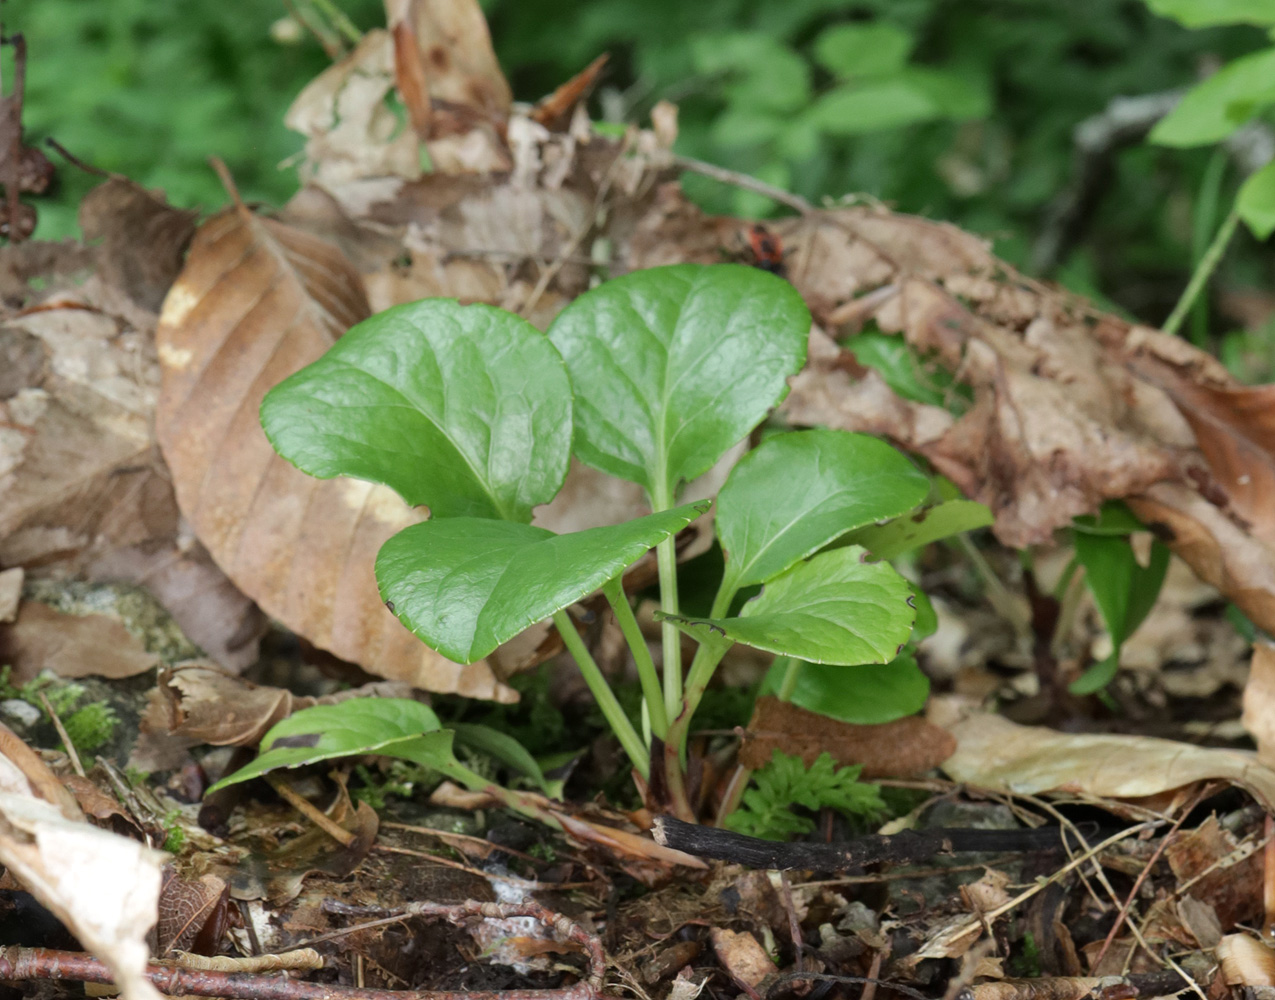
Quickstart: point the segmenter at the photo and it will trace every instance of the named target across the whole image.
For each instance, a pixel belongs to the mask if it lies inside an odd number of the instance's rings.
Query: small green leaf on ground
[[[439,769],[451,760],[451,733],[440,729],[440,722],[431,707],[409,699],[359,698],[332,705],[316,706],[297,712],[278,723],[267,732],[261,743],[261,753],[255,761],[212,786],[209,791],[254,778],[276,769],[298,767],[333,758],[372,753],[401,757]]]

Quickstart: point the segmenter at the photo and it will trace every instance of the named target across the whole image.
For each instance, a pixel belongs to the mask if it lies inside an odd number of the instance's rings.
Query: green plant
[[[858,781],[862,767],[836,767],[829,752],[821,753],[807,769],[801,757],[774,750],[770,761],[753,775],[755,786],[744,793],[741,806],[726,819],[727,826],[739,832],[769,839],[785,839],[814,830],[813,819],[793,812],[794,805],[816,812],[822,808],[831,808],[856,816],[872,818],[884,814],[885,806],[877,786]]]
[[[517,316],[489,306],[433,299],[391,309],[355,326],[321,359],[276,386],[262,403],[262,424],[277,452],[317,477],[346,475],[388,484],[412,504],[429,506],[431,520],[407,528],[385,543],[375,564],[382,597],[404,624],[431,647],[463,664],[479,660],[535,622],[550,617],[638,774],[662,767],[675,810],[689,818],[682,759],[690,721],[720,660],[737,641],[788,659],[838,667],[890,663],[904,648],[916,614],[913,590],[888,563],[869,561],[865,545],[843,543],[849,533],[911,511],[930,493],[929,479],[890,446],[862,435],[818,429],[773,435],[737,463],[720,492],[715,526],[727,561],[708,616],[680,612],[673,536],[707,510],[708,501],[677,506],[677,492],[754,429],[786,392],[786,380],[803,364],[810,314],[790,284],[756,269],[726,264],[658,267],[604,283],[565,308],[545,335]],[[491,783],[460,765],[435,715],[392,702],[348,702],[324,715],[338,730],[318,725],[318,708],[299,713],[267,734],[259,760],[226,781],[336,755],[374,751],[427,764],[472,787]],[[572,451],[580,461],[644,487],[653,513],[626,523],[560,535],[529,524],[533,508],[550,500],[562,485]],[[638,732],[587,649],[565,608],[600,588],[609,602],[638,667],[649,736]],[[622,584],[622,571],[654,546],[658,555],[664,671],[658,672]],[[454,733],[528,774],[539,774],[533,758],[506,734],[461,726]],[[679,632],[699,643],[688,671],[681,666]],[[737,597],[760,585],[762,591],[737,608]],[[394,718],[372,723],[382,706]],[[658,739],[664,756],[651,760]]]

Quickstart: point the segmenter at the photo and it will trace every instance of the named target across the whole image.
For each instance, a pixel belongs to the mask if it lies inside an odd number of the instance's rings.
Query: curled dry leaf
[[[16,735],[8,726],[0,722],[0,791],[17,795],[34,796],[43,801],[52,804],[67,821],[78,822],[85,818],[75,795],[54,775],[42,758]]]
[[[1224,979],[1230,985],[1248,987],[1275,987],[1275,952],[1260,941],[1245,934],[1233,934],[1223,937],[1216,947],[1216,953],[1220,961]]]
[[[740,764],[755,771],[769,762],[775,749],[800,756],[808,768],[822,752],[828,752],[839,765],[863,765],[862,778],[918,776],[941,764],[956,748],[956,740],[945,730],[915,716],[875,725],[854,725],[826,717],[771,696],[759,698],[739,753]]]
[[[149,954],[145,936],[156,922],[163,855],[135,841],[67,818],[47,801],[3,790],[0,794],[0,862],[94,954],[109,967],[126,1000],[158,1000],[159,994],[144,976]]]
[[[1044,728],[1021,726],[995,715],[974,715],[956,724],[951,730],[957,741],[957,750],[941,767],[955,780],[983,787],[1024,794],[1058,791],[1111,799],[1141,798],[1211,780],[1222,780],[1244,787],[1269,811],[1275,804],[1275,771],[1258,762],[1251,753],[1209,748],[1149,737],[1101,734],[1066,734]]]
[[[373,572],[375,553],[389,536],[423,518],[386,487],[342,478],[319,481],[303,474],[274,453],[258,422],[262,396],[282,379],[320,356],[343,332],[370,312],[359,276],[335,247],[276,222],[259,218],[238,205],[200,227],[185,268],[166,300],[156,339],[164,375],[156,428],[183,513],[222,570],[267,612],[310,641],[377,674],[432,690],[508,700],[514,697],[483,660],[462,668],[421,645],[380,602]]]
[[[331,704],[357,697],[411,697],[410,685],[380,682],[318,698],[297,696],[286,689],[256,684],[208,665],[189,663],[160,671],[143,724],[144,730],[166,732],[211,745],[255,746],[273,725],[297,711],[319,704]]]
[[[174,951],[191,952],[202,955],[212,954],[219,944],[229,923],[229,888],[224,880],[213,874],[205,874],[197,880],[183,877],[170,865],[165,867],[158,906],[157,937],[157,954],[162,957]]]

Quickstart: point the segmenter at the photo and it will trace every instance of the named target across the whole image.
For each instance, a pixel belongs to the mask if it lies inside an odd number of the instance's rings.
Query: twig
[[[265,778],[277,794],[317,826],[321,828],[344,847],[349,847],[356,838],[356,834],[342,827],[289,786],[285,780],[276,774],[266,774]]]
[[[254,974],[174,967],[158,963],[149,964],[144,975],[162,992],[174,996],[188,995],[222,997],[231,1000],[599,1000],[606,966],[600,940],[567,918],[531,901],[512,905],[471,901],[453,905],[426,903],[412,904],[390,920],[418,917],[444,919],[459,925],[470,919],[504,919],[529,916],[551,929],[558,939],[581,944],[590,962],[586,979],[564,989],[538,989],[495,991],[445,991],[385,990],[291,980],[274,973]],[[112,973],[104,963],[85,953],[36,948],[0,947],[0,978],[7,980],[45,979],[114,984]],[[349,913],[359,908],[334,905],[330,900],[325,908]]]
[[[757,178],[703,161],[683,156],[677,156],[673,158],[674,166],[744,190],[759,194],[805,215],[813,213],[816,209],[809,201],[800,196],[769,184]]]
[[[74,770],[79,777],[84,778],[86,774],[79,757],[78,753],[65,728],[60,718],[52,706],[44,692],[40,690],[39,697],[45,710],[49,715],[56,731],[63,743]]]
[[[1103,943],[1102,947],[1093,963],[1093,967],[1097,968],[1123,925],[1143,883],[1168,844],[1176,834],[1187,817],[1211,789],[1210,785],[1204,785],[1188,805],[1182,808],[1179,816],[1157,846],[1152,855],[1136,879],[1128,895]],[[1151,953],[1153,958],[1158,957]]]

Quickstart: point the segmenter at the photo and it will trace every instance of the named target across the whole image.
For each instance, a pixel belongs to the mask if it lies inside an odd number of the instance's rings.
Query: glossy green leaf
[[[410,505],[428,505],[434,517],[477,516],[529,522],[533,507],[551,500],[565,480],[572,429],[570,383],[558,352],[535,327],[515,315],[487,305],[461,305],[450,299],[428,299],[386,310],[353,327],[323,357],[282,382],[267,394],[261,408],[261,422],[274,448],[286,459],[316,477],[349,476],[392,486]]]
[[[404,757],[439,769],[451,760],[451,733],[440,729],[440,722],[431,707],[409,699],[359,698],[332,705],[316,706],[299,711],[273,726],[261,741],[261,753],[252,763],[216,783],[209,791],[254,778],[276,769],[298,767],[333,758],[372,753]]]
[[[1239,190],[1236,203],[1236,209],[1240,217],[1259,240],[1266,240],[1275,230],[1275,161],[1263,167],[1247,178]]]
[[[913,654],[905,651],[889,663],[849,666],[802,663],[790,702],[806,709],[851,724],[879,724],[914,714],[923,709],[930,689],[929,679],[921,671]],[[779,669],[770,671],[763,682],[760,694],[777,692],[785,667],[779,663]]]
[[[1248,24],[1264,26],[1275,26],[1275,0],[1146,0],[1148,7],[1159,15],[1172,18],[1189,28],[1197,28],[1229,24]]]
[[[683,616],[664,616],[701,642],[720,643],[723,639],[817,663],[843,664],[886,663],[895,658],[908,638],[915,616],[909,584],[887,562],[865,563],[866,551],[858,547],[845,547],[821,553],[767,582],[761,594],[745,604],[740,617],[693,619]]]
[[[917,584],[909,582],[916,611],[916,617],[913,628],[909,638],[909,645],[914,647],[922,641],[935,633],[938,627],[938,618],[934,607],[929,597]]]
[[[815,40],[814,55],[817,62],[834,75],[844,78],[888,75],[905,67],[914,43],[913,35],[899,27],[884,21],[865,23],[839,23],[826,28]]]
[[[1167,146],[1186,147],[1215,143],[1225,138],[1258,113],[1275,102],[1275,48],[1269,48],[1232,61],[1190,90],[1176,107],[1152,129],[1147,141]]]
[[[404,624],[431,647],[460,664],[476,661],[529,627],[596,590],[663,539],[679,531],[707,509],[707,500],[620,524],[560,535],[539,527],[485,519],[456,518],[425,522],[404,529],[384,544],[375,563],[381,596]]]
[[[993,524],[994,518],[989,508],[979,502],[963,499],[947,501],[900,517],[881,525],[872,525],[859,529],[848,537],[849,542],[863,546],[879,559],[890,559],[934,541]]]
[[[786,433],[769,438],[738,462],[719,493],[716,526],[727,559],[719,600],[726,603],[739,588],[771,579],[852,529],[913,509],[929,492],[929,480],[906,457],[886,443],[866,435],[826,429]]]
[[[1120,647],[1146,618],[1157,598],[1167,570],[1170,554],[1167,547],[1158,542],[1153,542],[1149,564],[1141,567],[1127,538],[1076,532],[1074,538],[1077,559],[1086,570],[1085,578],[1109,632],[1114,648],[1108,660],[1094,666],[1070,686],[1074,693],[1091,693],[1109,682],[1118,667]]]
[[[1107,501],[1102,505],[1097,516],[1085,515],[1073,518],[1073,526],[1077,532],[1102,535],[1126,536],[1133,532],[1145,530],[1145,526],[1122,501]]]
[[[653,497],[671,498],[679,483],[705,472],[727,449],[746,435],[786,393],[786,379],[803,364],[811,317],[799,294],[785,280],[757,269],[733,264],[704,265],[686,264],[639,271],[605,283],[577,298],[554,320],[548,335],[565,358],[575,389],[576,454],[584,463],[644,486]]]
[[[452,723],[449,727],[454,734],[456,743],[486,754],[500,761],[516,772],[533,781],[544,793],[552,798],[561,798],[563,782],[547,780],[537,760],[512,736],[490,726],[474,723]]]

